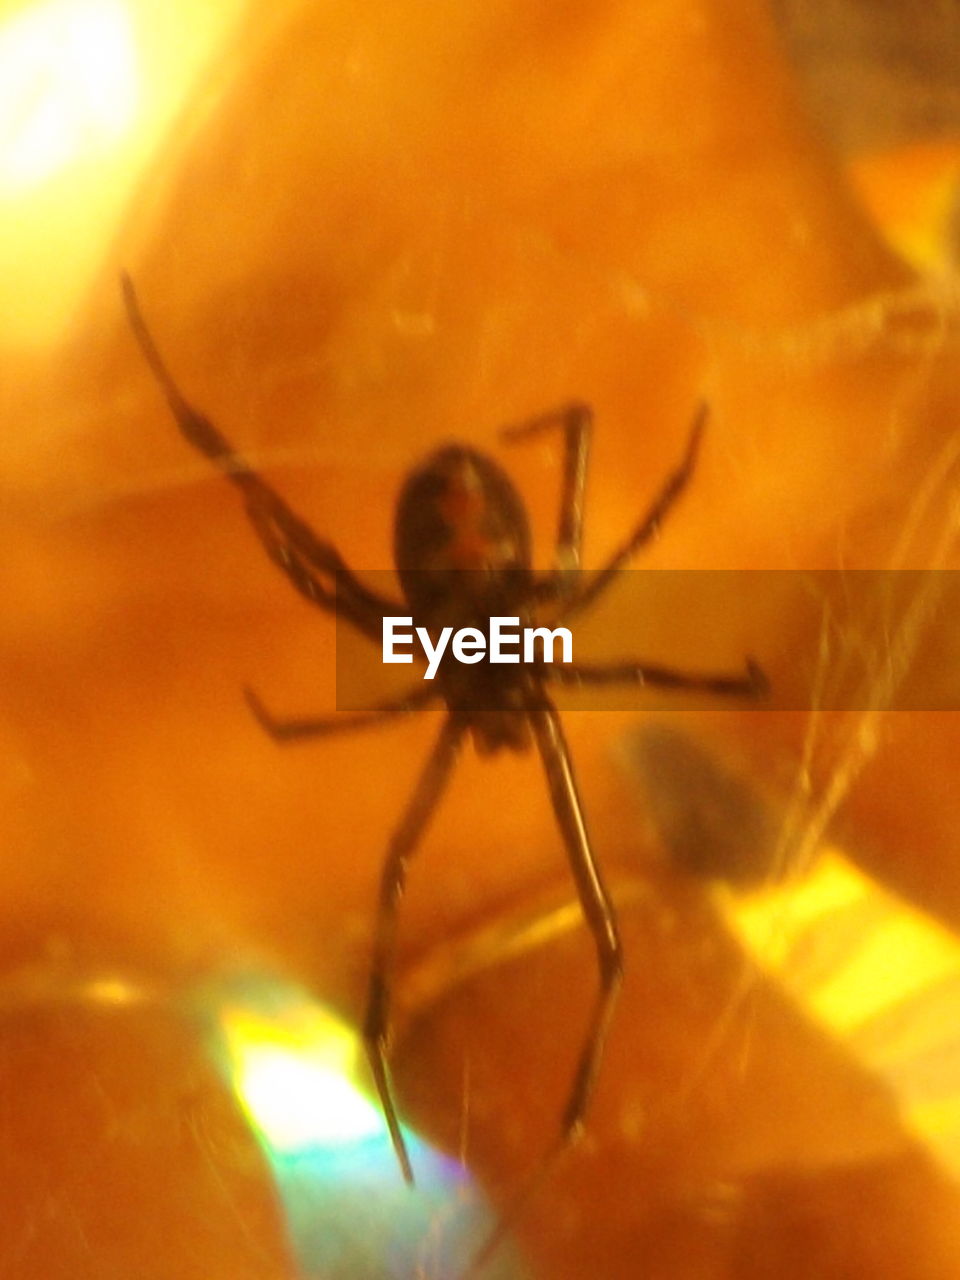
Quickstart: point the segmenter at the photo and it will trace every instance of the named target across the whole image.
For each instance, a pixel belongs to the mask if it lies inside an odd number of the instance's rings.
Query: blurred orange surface
[[[7,832],[1,855],[3,945],[13,967],[57,938],[82,957],[123,956],[165,974],[200,973],[240,955],[266,955],[355,1022],[360,1013],[381,852],[437,727],[435,714],[372,734],[279,750],[256,728],[239,693],[249,683],[277,712],[318,713],[334,705],[335,626],[299,599],[263,557],[233,491],[180,437],[126,327],[117,279],[129,270],[151,327],[182,387],[357,570],[389,569],[392,500],[406,470],[437,441],[454,437],[495,452],[497,426],[577,396],[593,404],[597,421],[587,505],[586,565],[595,566],[625,534],[680,454],[695,405],[710,401],[710,426],[695,482],[643,563],[652,568],[953,568],[958,408],[955,308],[892,253],[808,124],[767,10],[758,0],[522,5],[414,0],[393,4],[294,4],[265,29],[245,24],[170,131],[117,234],[103,233],[103,270],[66,342],[20,363],[2,393],[3,610],[0,614],[0,789]],[[537,1277],[943,1277],[960,1272],[956,1191],[900,1124],[896,1100],[764,980],[740,1000],[745,961],[701,883],[670,868],[626,759],[643,710],[567,715],[597,853],[611,882],[649,886],[622,910],[629,971],[587,1138],[516,1224]],[[793,714],[696,706],[677,711],[675,726],[739,772],[778,813],[800,796],[788,842],[800,849],[832,829],[854,860],[954,926],[960,916],[955,714]],[[477,974],[410,1010],[398,1031],[398,1083],[412,1122],[467,1162],[504,1205],[550,1145],[595,981],[590,940],[578,930],[509,963],[493,953]],[[571,894],[536,760],[466,756],[416,862],[402,913],[402,951],[408,967],[505,912]],[[533,446],[502,456],[529,500],[544,564],[558,483],[557,452]],[[774,684],[819,642],[789,616],[770,615],[751,645]],[[44,1094],[45,1128],[74,1152],[88,1066],[76,1066]],[[949,667],[953,641],[896,616],[876,652],[933,652]],[[71,1240],[48,1235],[49,1250],[10,1275],[122,1275],[79,1263]],[[687,614],[648,621],[655,645],[695,637],[701,624],[695,600]],[[193,1276],[168,1237],[150,1234],[150,1277]],[[287,1275],[279,1251],[202,1274]],[[144,1050],[119,1036],[104,1049],[117,1071]],[[122,1212],[151,1220],[154,1189],[144,1184]],[[13,1169],[32,1126],[3,1124]],[[141,1087],[179,1069],[162,1046]],[[5,1031],[4,1057],[17,1079],[18,1033]],[[93,1199],[111,1194],[101,1166],[89,1170]]]

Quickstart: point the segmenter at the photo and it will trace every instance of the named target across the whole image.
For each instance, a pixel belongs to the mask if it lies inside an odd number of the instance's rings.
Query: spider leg
[[[747,658],[745,675],[698,673],[686,672],[667,667],[629,662],[593,665],[589,664],[576,664],[545,667],[545,675],[561,684],[580,685],[633,684],[671,689],[696,690],[720,696],[763,697],[769,692],[769,683],[763,671],[753,659]]]
[[[603,567],[590,577],[582,588],[570,598],[561,611],[561,616],[566,617],[581,610],[598,596],[609,584],[626,562],[659,533],[661,525],[686,488],[694,472],[708,412],[707,403],[701,403],[695,414],[684,453],[678,465],[670,474],[652,503],[636,527]]]
[[[622,980],[622,951],[615,911],[595,860],[587,831],[572,764],[559,716],[555,708],[549,704],[546,708],[531,709],[529,716],[545,770],[554,813],[561,831],[586,922],[593,936],[598,956],[600,987],[563,1117],[561,1141],[564,1147],[580,1137],[584,1116],[594,1090],[605,1041]]]
[[[332,612],[339,608],[357,626],[362,615],[366,621],[362,627],[369,635],[374,626],[379,640],[382,616],[396,611],[395,606],[364,586],[353,574],[334,545],[320,538],[285,502],[276,491],[263,480],[212,422],[188,403],[167,368],[143,318],[133,283],[125,273],[122,277],[123,294],[130,325],[147,364],[160,387],[185,439],[218,466],[245,496],[247,512],[266,546],[263,530],[272,527],[271,546],[284,547],[291,565],[296,561],[300,570],[294,570],[267,546],[270,556],[294,581],[294,585],[315,604]],[[295,574],[303,580],[311,574],[326,579],[310,591],[304,591]]]
[[[321,608],[348,619],[365,635],[376,643],[381,643],[383,610],[351,590],[342,573],[338,573],[332,589],[311,569],[295,546],[278,536],[274,522],[257,507],[248,502],[246,511],[255,532],[269,558],[287,577],[296,590],[309,601]]]
[[[370,981],[363,1032],[372,1072],[392,1142],[405,1181],[412,1186],[414,1179],[408,1152],[400,1126],[387,1063],[390,989],[396,944],[397,908],[405,887],[407,864],[438,804],[456,759],[464,728],[460,721],[451,717],[446,721],[403,815],[390,840],[381,878]]]
[[[501,430],[501,438],[510,442],[534,436],[559,426],[564,431],[564,463],[559,516],[555,547],[557,590],[580,569],[585,490],[593,415],[590,406],[581,402],[572,402]]]
[[[250,688],[243,690],[247,704],[258,723],[275,742],[283,743],[318,736],[328,736],[379,725],[387,721],[422,709],[437,696],[436,690],[429,686],[424,689],[415,689],[403,698],[382,703],[362,712],[351,714],[337,714],[321,717],[279,719],[273,716]]]

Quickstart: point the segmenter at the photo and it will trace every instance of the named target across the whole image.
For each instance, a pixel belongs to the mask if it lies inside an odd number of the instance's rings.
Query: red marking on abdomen
[[[485,531],[488,506],[485,493],[474,471],[464,469],[449,478],[444,492],[438,501],[439,511],[451,534],[447,550],[452,567],[465,570],[484,568],[493,562],[495,546]]]

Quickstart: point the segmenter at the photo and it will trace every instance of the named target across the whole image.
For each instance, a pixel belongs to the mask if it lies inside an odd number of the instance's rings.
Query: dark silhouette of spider
[[[575,402],[503,430],[503,439],[516,440],[560,427],[564,437],[564,464],[554,571],[544,575],[532,571],[530,528],[522,499],[504,471],[483,453],[455,443],[438,449],[410,473],[400,493],[394,523],[394,553],[405,602],[400,605],[373,592],[354,575],[332,544],[320,538],[246,462],[217,428],[187,403],[163,363],[141,315],[132,283],[123,277],[124,296],[132,330],[185,438],[219,467],[242,494],[249,519],[268,556],[312,604],[346,619],[367,638],[381,644],[384,616],[409,615],[432,633],[446,624],[457,628],[502,616],[530,619],[538,605],[550,602],[566,620],[596,599],[633,555],[652,539],[691,479],[707,414],[705,405],[697,410],[683,457],[634,529],[601,569],[589,575],[579,571],[585,482],[592,416],[589,406]],[[397,912],[410,859],[438,803],[468,730],[481,754],[526,750],[536,742],[585,919],[598,952],[600,986],[562,1118],[560,1149],[578,1137],[593,1090],[622,975],[622,952],[615,912],[592,851],[571,759],[561,722],[545,688],[550,680],[581,685],[622,682],[745,697],[762,695],[767,681],[750,659],[741,675],[696,674],[633,662],[602,666],[534,663],[465,665],[444,663],[434,681],[363,713],[288,720],[276,720],[249,689],[244,695],[259,724],[278,742],[328,735],[384,722],[442,699],[448,708],[443,727],[389,844],[382,873],[363,1035],[390,1135],[405,1180],[412,1184],[413,1174],[392,1091],[387,1059],[391,975],[395,950]]]

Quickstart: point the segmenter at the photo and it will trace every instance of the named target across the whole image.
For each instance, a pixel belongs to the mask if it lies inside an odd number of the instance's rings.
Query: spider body
[[[625,541],[597,572],[579,574],[583,503],[592,415],[587,405],[576,401],[503,430],[502,437],[510,442],[560,428],[564,437],[563,471],[554,571],[541,575],[532,570],[530,528],[522,499],[503,469],[485,454],[463,445],[445,445],[425,459],[407,478],[398,498],[394,531],[395,558],[405,604],[383,598],[356,578],[333,545],[320,537],[244,459],[214,425],[186,401],[164,365],[142,317],[131,282],[124,277],[125,300],[133,332],[186,440],[217,466],[242,494],[247,515],[267,555],[307,601],[346,620],[375,644],[381,643],[384,618],[408,614],[431,634],[471,626],[486,630],[492,617],[532,618],[540,604],[551,601],[564,621],[595,599],[637,551],[653,539],[692,476],[707,410],[702,405],[695,417],[685,452]],[[442,699],[447,711],[438,738],[388,843],[382,868],[363,1034],[389,1132],[405,1180],[414,1179],[388,1072],[390,988],[396,948],[397,912],[411,859],[440,800],[467,732],[481,753],[525,750],[535,743],[543,764],[550,800],[585,919],[597,950],[599,987],[562,1117],[561,1146],[578,1137],[594,1087],[623,969],[616,914],[595,859],[560,718],[549,697],[548,683],[601,684],[620,682],[754,698],[766,689],[762,671],[748,659],[744,673],[714,675],[685,672],[632,660],[600,666],[519,661],[502,665],[443,663],[435,681],[423,681],[406,696],[359,714],[278,719],[249,690],[246,701],[264,730],[280,744],[343,732],[392,720]]]
[[[505,471],[487,455],[460,444],[450,444],[435,451],[410,473],[400,492],[395,513],[394,552],[398,575],[409,610],[435,636],[445,628],[485,630],[491,616],[518,617],[523,625],[529,618],[532,581],[530,529],[523,501]],[[536,694],[530,671],[521,665],[494,666],[486,656],[476,664],[443,661],[438,676],[438,689],[452,715],[468,726],[477,750],[486,755],[505,749],[524,751],[531,745],[524,711]]]
[[[450,444],[434,452],[409,474],[398,497],[394,527],[394,557],[404,594],[413,609],[426,615],[441,602],[475,598],[482,613],[488,599],[521,600],[528,593],[531,573],[531,536],[524,503],[504,470],[487,456],[464,445]]]

